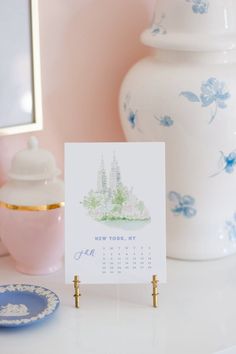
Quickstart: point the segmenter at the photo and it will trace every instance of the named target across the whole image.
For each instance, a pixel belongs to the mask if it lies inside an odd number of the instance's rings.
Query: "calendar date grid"
[[[107,247],[105,246],[101,248],[102,255],[101,270],[102,274],[122,274],[123,272],[136,271],[143,271],[152,269],[152,254],[150,246],[146,247],[142,246],[119,246]]]

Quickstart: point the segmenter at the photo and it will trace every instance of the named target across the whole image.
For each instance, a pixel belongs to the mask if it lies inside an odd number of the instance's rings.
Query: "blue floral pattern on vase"
[[[162,14],[161,18],[159,22],[154,22],[152,25],[151,30],[151,34],[155,36],[156,35],[162,34],[163,35],[167,33],[167,31],[165,27],[164,27],[162,23],[165,18],[165,14]]]
[[[174,122],[174,121],[170,116],[164,115],[166,116],[162,116],[159,118],[156,116],[154,116],[157,121],[159,121],[160,125],[164,127],[169,127],[173,126]]]
[[[219,167],[219,171],[212,175],[211,177],[214,177],[224,172],[228,174],[232,174],[234,171],[236,167],[236,150],[235,150],[226,155],[221,151],[220,152],[220,157],[218,165]]]
[[[192,4],[192,9],[193,13],[198,14],[204,14],[208,13],[209,5],[209,0],[186,0],[186,2],[188,2]]]
[[[216,116],[219,109],[223,109],[227,108],[226,102],[230,97],[230,93],[227,91],[225,83],[214,78],[209,78],[208,80],[202,83],[201,87],[201,91],[200,96],[190,91],[184,91],[180,93],[180,96],[184,96],[186,98],[191,102],[200,103],[203,108],[210,106],[214,106],[211,112],[211,118],[209,123],[212,123]]]
[[[125,100],[123,106],[124,112],[128,113],[127,114],[127,119],[130,126],[133,129],[137,128],[141,133],[141,130],[137,127],[138,123],[138,119],[137,110],[135,112],[130,106],[131,97],[128,93],[125,98]]]
[[[232,219],[227,221],[226,220],[225,226],[228,237],[230,241],[236,241],[236,213],[235,213]]]
[[[174,191],[170,191],[168,195],[168,199],[174,204],[174,207],[170,210],[176,215],[181,215],[187,218],[191,218],[195,216],[197,212],[197,211],[194,206],[195,206],[195,199],[192,197],[188,195],[180,196],[182,195]]]

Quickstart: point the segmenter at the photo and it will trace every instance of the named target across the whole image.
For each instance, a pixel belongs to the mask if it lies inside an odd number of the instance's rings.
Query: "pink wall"
[[[119,117],[117,104],[120,85],[125,74],[136,61],[148,54],[149,49],[144,47],[139,41],[139,36],[142,30],[148,26],[151,20],[155,0],[39,0],[41,47],[42,77],[44,124],[44,130],[36,134],[40,140],[41,145],[55,153],[59,166],[63,169],[63,142],[76,141],[122,141],[124,138],[119,121]],[[12,155],[19,149],[23,148],[30,134],[0,137],[0,183],[4,182]]]

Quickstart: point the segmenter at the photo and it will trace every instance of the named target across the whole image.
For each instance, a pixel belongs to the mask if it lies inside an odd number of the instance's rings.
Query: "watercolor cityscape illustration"
[[[150,222],[151,218],[147,209],[143,201],[137,198],[133,191],[133,187],[129,188],[123,183],[120,168],[115,154],[114,152],[112,161],[109,170],[106,169],[103,157],[102,156],[100,166],[97,172],[97,186],[95,190],[91,190],[84,198],[82,202],[83,206],[87,209],[89,215],[95,220],[101,222],[106,222],[110,226],[114,226],[121,227],[131,223],[135,223],[141,227],[146,223]]]

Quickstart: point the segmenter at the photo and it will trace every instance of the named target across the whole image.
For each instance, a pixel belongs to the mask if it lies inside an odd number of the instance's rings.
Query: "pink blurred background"
[[[142,45],[139,40],[140,33],[150,24],[152,18],[155,0],[39,0],[40,31],[44,125],[43,131],[35,134],[40,140],[40,144],[55,154],[59,167],[63,170],[63,158],[64,142],[95,141],[124,141],[124,136],[119,122],[118,103],[119,89],[124,76],[132,65],[138,60],[148,54],[150,50]],[[11,158],[16,151],[25,147],[26,142],[30,134],[23,134],[19,135],[0,137],[0,185],[5,181]]]

